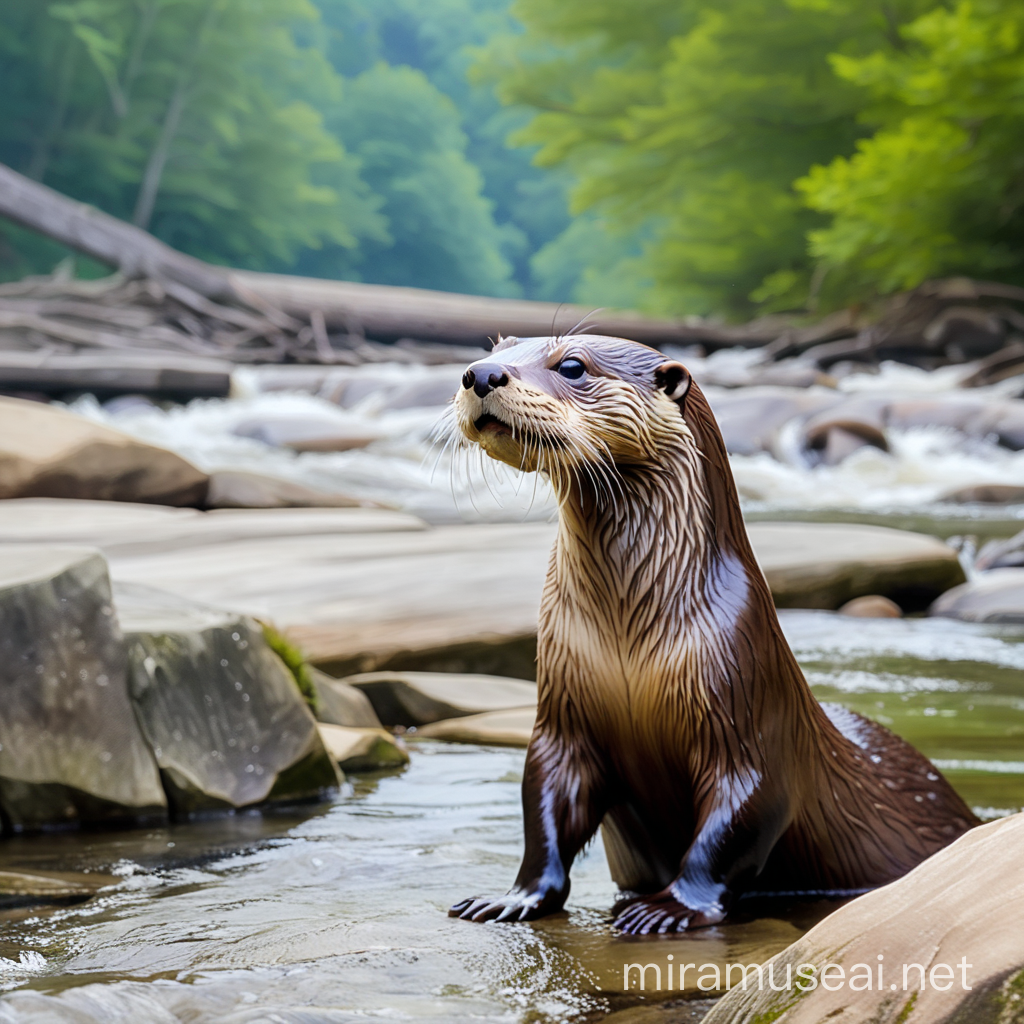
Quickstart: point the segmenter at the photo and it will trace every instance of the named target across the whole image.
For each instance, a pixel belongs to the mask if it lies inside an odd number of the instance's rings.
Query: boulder
[[[379,729],[382,725],[368,697],[359,689],[342,680],[336,679],[315,668],[309,668],[317,699],[317,718],[320,723],[345,727]]]
[[[93,499],[149,503],[177,506],[200,506],[205,499],[208,481],[207,475],[175,453],[145,443],[58,407],[0,396],[0,498],[41,497]]]
[[[856,597],[873,594],[889,598],[906,610],[922,609],[943,592],[964,581],[965,575],[954,550],[936,538],[884,527],[831,523],[764,522],[747,524],[749,536],[778,607],[835,609]]]
[[[839,610],[840,614],[852,617],[871,618],[902,618],[902,611],[896,603],[887,598],[877,594],[873,594],[856,598],[843,605]]]
[[[340,494],[320,491],[277,477],[240,470],[219,470],[211,473],[205,503],[207,509],[329,507],[358,507],[364,503],[359,500]]]
[[[106,563],[98,553],[87,549],[0,546],[0,807],[5,825],[19,831],[83,824],[160,820],[166,817],[166,803],[155,762],[133,713],[127,689],[125,648],[113,609]]]
[[[1024,815],[1017,814],[974,829],[897,881],[861,897],[833,913],[769,962],[775,983],[784,988],[788,970],[793,972],[794,987],[779,992],[752,984],[745,990],[735,986],[706,1017],[706,1024],[751,1024],[756,1021],[776,1021],[786,1024],[818,1024],[823,1021],[854,1024],[938,1024],[1014,1024],[1022,1019],[1022,992],[1024,988],[1024,950],[1019,923],[1024,912],[1024,874],[1020,869],[1020,852],[1024,842]],[[798,990],[796,972],[804,965],[814,966],[801,975],[822,982],[812,989],[809,980]],[[836,966],[822,976],[822,968],[829,963]]]
[[[833,390],[819,387],[803,388],[775,386],[760,386],[728,391],[710,388],[706,392],[729,452],[733,454],[752,455],[761,452],[772,452],[776,449],[778,433],[785,424],[794,419],[807,417],[839,405],[844,401],[844,397]]]
[[[514,708],[527,708],[534,714],[538,690],[533,682],[497,676],[424,672],[375,672],[348,677],[345,681],[363,692],[369,699],[379,719],[387,726],[420,726],[443,720]]]
[[[355,772],[398,767],[409,762],[409,754],[396,738],[382,728],[351,728],[333,725],[321,724],[318,728],[324,746],[342,770]]]
[[[525,707],[473,715],[434,722],[417,729],[416,736],[452,742],[527,747],[533,731],[536,714],[536,707]]]
[[[1024,624],[1024,568],[998,568],[983,573],[975,579],[945,593],[934,602],[929,609],[929,615],[978,622],[1013,624]]]
[[[115,596],[129,654],[130,693],[138,720],[156,758],[172,812],[180,818],[204,812],[232,810],[271,801],[293,802],[322,798],[335,790],[340,780],[317,732],[316,724],[290,673],[266,644],[260,626],[249,619],[143,586],[118,584]]]

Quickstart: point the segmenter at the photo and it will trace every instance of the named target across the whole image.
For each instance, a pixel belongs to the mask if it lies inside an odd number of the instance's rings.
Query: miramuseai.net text
[[[848,988],[853,991],[912,991],[930,988],[945,992],[955,986],[970,991],[969,972],[972,967],[965,956],[955,965],[943,963],[884,965],[884,955],[878,955],[875,964],[859,963],[848,966],[832,963],[819,966],[808,963],[794,965],[726,963],[714,964],[674,963],[674,955],[668,955],[664,965],[653,963],[629,963],[623,965],[623,990],[668,991],[697,990],[715,992],[735,988],[807,992],[820,987],[832,991]]]

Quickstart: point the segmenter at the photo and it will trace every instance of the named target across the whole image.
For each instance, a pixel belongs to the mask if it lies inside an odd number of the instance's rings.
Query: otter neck
[[[716,541],[715,513],[705,482],[702,458],[696,449],[681,442],[661,451],[657,461],[617,467],[599,476],[575,478],[560,491],[560,538],[558,558],[565,572],[560,574],[564,583],[572,580],[603,600],[599,604],[613,617],[632,616],[639,606],[647,604],[655,616],[670,603],[698,603],[708,577],[714,575],[714,565],[722,556]]]

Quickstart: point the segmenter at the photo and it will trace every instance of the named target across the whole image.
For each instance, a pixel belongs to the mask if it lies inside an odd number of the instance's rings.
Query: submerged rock
[[[351,728],[322,724],[317,727],[325,747],[343,771],[363,771],[401,766],[410,762],[408,753],[395,737],[382,728]]]
[[[930,606],[929,615],[978,622],[1016,624],[1024,624],[1024,568],[998,568],[982,573],[978,578],[955,588],[942,595]]]
[[[368,697],[381,721],[388,726],[420,726],[447,719],[473,715],[485,712],[527,707],[533,712],[537,698],[536,684],[528,681],[496,676],[449,673],[415,672],[377,672],[352,676],[344,681],[361,690]]]
[[[1020,869],[1020,851],[1024,842],[1024,815],[1018,814],[972,830],[899,880],[858,898],[829,916],[770,962],[775,984],[784,991],[772,991],[768,984],[732,989],[709,1014],[705,1024],[748,1024],[755,1021],[783,1020],[789,1024],[814,1024],[832,1020],[896,1024],[907,1022],[975,1022],[979,1024],[1010,1024],[1020,1020],[1020,996],[1024,983],[1024,950],[1019,926],[1024,909],[1024,881]],[[806,991],[796,988],[797,973],[804,964],[813,965],[816,982],[825,964],[837,965],[828,971],[827,985],[799,981]],[[795,984],[786,989],[787,970]]]
[[[148,444],[70,412],[44,404],[0,396],[0,498],[43,497],[109,500],[198,507],[205,500],[208,476],[175,453]]]
[[[253,620],[136,584],[118,585],[115,597],[129,650],[130,692],[140,724],[155,754],[172,813],[179,816],[240,808],[270,801],[293,801],[323,798],[337,787],[339,780],[333,764],[323,746],[313,718],[289,672],[265,642],[260,627]]]
[[[317,718],[321,723],[344,727],[381,729],[381,723],[368,697],[359,689],[342,680],[336,679],[317,669],[310,667],[310,673],[316,693],[317,709]]]
[[[85,549],[4,546],[0,552],[0,806],[5,824],[18,831],[82,824],[160,820],[166,816],[166,802],[154,759],[139,728],[128,697],[124,643],[113,610],[106,564],[97,552]]]

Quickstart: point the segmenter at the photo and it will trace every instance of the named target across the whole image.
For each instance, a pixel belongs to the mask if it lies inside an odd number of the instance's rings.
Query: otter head
[[[557,490],[595,465],[604,469],[656,462],[663,451],[693,441],[682,415],[692,380],[682,365],[641,344],[617,338],[579,335],[573,336],[502,340],[488,356],[468,366],[454,404],[456,423],[466,439],[479,445],[490,457],[527,472],[539,471],[551,478]]]

